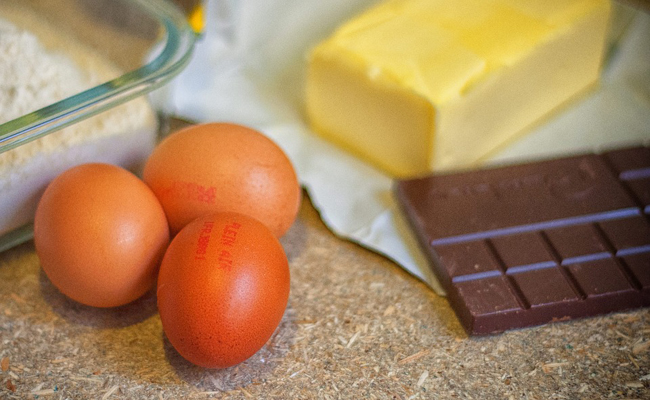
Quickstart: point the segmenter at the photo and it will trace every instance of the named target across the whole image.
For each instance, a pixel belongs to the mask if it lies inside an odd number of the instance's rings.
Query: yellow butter
[[[476,162],[499,146],[528,129],[538,121],[598,81],[610,10],[609,0],[393,0],[378,5],[340,27],[332,36],[314,48],[310,56],[307,83],[307,114],[315,131],[394,176],[412,176],[436,170],[466,166]]]

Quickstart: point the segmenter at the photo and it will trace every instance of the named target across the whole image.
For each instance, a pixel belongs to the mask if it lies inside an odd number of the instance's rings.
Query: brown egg
[[[158,306],[165,333],[176,350],[189,361],[201,366],[211,368],[225,368],[241,362],[253,355],[268,341],[280,322],[287,304],[290,288],[290,276],[287,258],[281,245],[273,233],[262,223],[246,215],[235,213],[219,213],[195,219],[178,233],[168,248],[161,265],[158,283]]]
[[[119,167],[106,164],[84,164],[68,170],[53,180],[44,193],[37,208],[34,224],[34,237],[36,249],[42,268],[53,284],[65,295],[83,304],[99,307],[113,307],[128,303],[143,295],[155,282],[159,263],[169,242],[169,231],[163,209],[152,191],[134,175]]]
[[[173,234],[195,218],[217,212],[231,211],[249,215],[261,221],[279,238],[290,228],[297,214],[301,196],[300,187],[293,166],[282,150],[272,141],[258,131],[239,125],[223,123],[211,123],[188,127],[169,136],[158,145],[148,160],[143,173],[143,180],[151,187],[163,206]]]

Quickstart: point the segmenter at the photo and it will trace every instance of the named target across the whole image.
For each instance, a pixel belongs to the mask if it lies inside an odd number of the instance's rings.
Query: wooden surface
[[[96,309],[76,304],[58,292],[42,272],[31,242],[0,254],[0,399],[180,399],[185,398],[270,399],[650,399],[650,314],[648,309],[515,331],[484,338],[467,338],[447,302],[389,260],[334,236],[323,224],[306,196],[297,220],[282,241],[291,265],[291,295],[284,319],[270,342],[248,362],[226,370],[205,370],[191,365],[179,356],[165,338],[157,311],[154,292],[127,306],[108,310]]]
[[[284,318],[274,337],[257,355],[239,366],[224,370],[204,370],[190,365],[177,354],[164,337],[153,292],[129,306],[109,310],[95,309],[74,303],[59,293],[42,273],[31,242],[0,255],[0,399],[48,398],[59,399],[178,399],[182,398],[357,399],[457,399],[592,399],[599,398],[636,399],[650,398],[650,313],[644,310],[520,330],[483,338],[467,338],[447,302],[391,262],[356,245],[338,239],[328,231],[306,197],[297,221],[282,241],[289,258],[292,277],[290,301]]]

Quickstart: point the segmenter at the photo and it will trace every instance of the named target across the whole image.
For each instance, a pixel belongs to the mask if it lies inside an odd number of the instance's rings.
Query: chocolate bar
[[[468,335],[485,335],[513,329],[631,309],[650,305],[650,147],[635,147],[595,154],[589,154],[481,170],[429,176],[397,181],[395,187],[398,200],[429,259],[431,267],[448,294],[449,301]]]

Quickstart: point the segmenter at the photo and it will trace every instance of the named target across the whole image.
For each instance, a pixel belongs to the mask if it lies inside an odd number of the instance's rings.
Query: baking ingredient
[[[38,204],[34,224],[34,236],[36,251],[43,269],[51,281],[62,293],[83,304],[98,307],[111,307],[123,305],[137,299],[153,286],[160,261],[169,242],[169,231],[163,210],[152,191],[133,174],[119,167],[107,164],[91,163],[74,167],[61,174],[49,184]]]
[[[181,230],[172,241],[161,264],[158,282],[158,306],[165,334],[176,350],[188,360],[200,366],[211,368],[224,368],[242,362],[257,352],[269,339],[280,322],[288,301],[290,277],[287,258],[277,238],[265,225],[251,217],[236,213],[219,213],[196,219]]]
[[[161,201],[173,234],[195,218],[220,211],[233,211],[252,216],[265,224],[279,237],[287,231],[297,216],[301,195],[299,183],[291,163],[280,147],[261,133],[250,128],[239,125],[224,123],[211,123],[191,126],[175,133],[164,139],[154,150],[144,167],[143,178]]]
[[[504,0],[484,1],[462,0],[397,0],[384,2],[345,24],[312,51],[310,58],[306,93],[308,116],[315,131],[394,176],[412,176],[434,170],[460,167],[475,163],[596,83],[598,79],[608,23],[609,0],[578,0],[543,2],[535,0]]]
[[[650,224],[646,213],[650,208],[650,147],[638,147],[609,151],[600,155],[590,154],[489,169],[404,180],[397,183],[397,196],[430,262],[431,267],[448,293],[450,302],[468,334],[486,334],[562,320],[602,314],[650,305]]]
[[[140,170],[157,141],[157,123],[155,115],[145,98],[138,98],[115,108],[0,154],[0,236],[31,222],[40,196],[49,182],[62,172],[75,165],[93,161],[117,164],[132,170]],[[67,36],[37,15],[22,8],[24,2],[1,2],[0,7],[0,94],[0,124],[4,123],[119,76],[121,72],[95,50],[78,42],[75,38]]]

